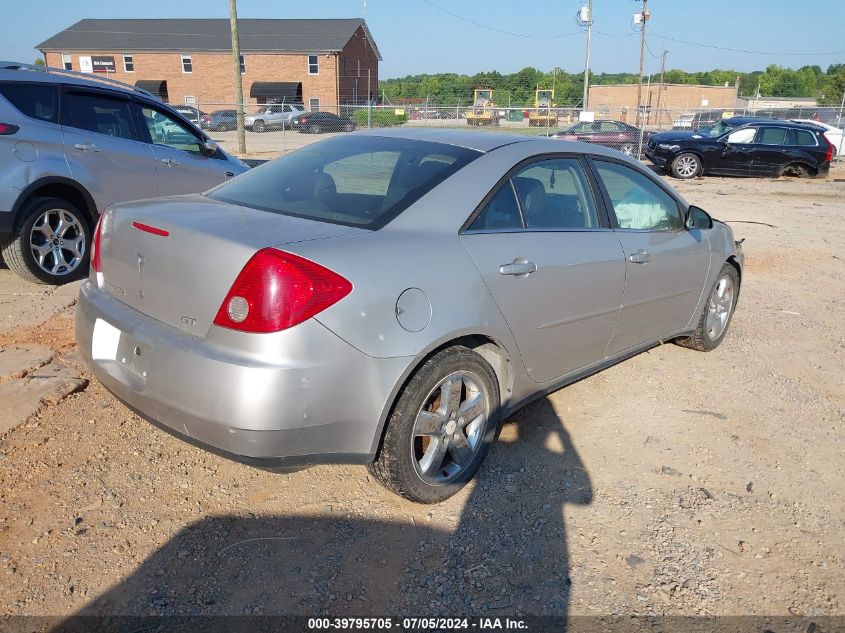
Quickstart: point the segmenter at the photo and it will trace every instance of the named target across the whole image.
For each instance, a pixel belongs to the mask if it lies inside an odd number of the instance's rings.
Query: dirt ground
[[[137,418],[93,380],[86,389],[50,406],[0,439],[0,615],[137,614],[516,614],[845,615],[845,453],[845,328],[845,168],[825,180],[749,180],[710,178],[674,183],[688,199],[732,224],[748,260],[738,310],[722,347],[707,355],[672,345],[661,346],[553,394],[508,419],[476,482],[444,504],[422,507],[402,500],[381,489],[362,466],[323,466],[280,476],[242,466],[181,443]],[[73,341],[73,305],[50,318],[53,292],[39,288],[21,289],[8,270],[0,269],[1,344],[34,343],[55,349],[61,362],[87,376]],[[48,307],[14,312],[23,300],[7,301],[12,286]]]

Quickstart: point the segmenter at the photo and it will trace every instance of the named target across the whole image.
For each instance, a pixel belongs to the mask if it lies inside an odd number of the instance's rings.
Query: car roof
[[[782,127],[800,129],[814,129],[818,130],[820,127],[812,123],[797,122],[792,120],[757,117],[734,117],[723,120],[736,127],[748,125],[759,125],[761,124]]]
[[[536,144],[536,153],[569,153],[598,155],[618,158],[624,155],[617,151],[600,145],[573,141],[567,141],[523,134],[455,129],[402,127],[400,128],[378,128],[356,132],[357,135],[377,136],[434,142],[462,147],[486,153],[497,148],[518,143],[529,143]]]
[[[136,87],[113,79],[107,76],[100,76],[93,74],[88,77],[79,72],[44,66],[37,66],[26,64],[19,64],[15,62],[0,61],[0,81],[10,81],[34,83],[51,83],[82,86],[92,88],[109,90],[126,94],[126,93],[140,95],[155,101],[159,100],[154,95]]]

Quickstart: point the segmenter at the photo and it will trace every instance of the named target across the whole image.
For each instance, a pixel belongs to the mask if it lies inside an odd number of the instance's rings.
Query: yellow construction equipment
[[[558,118],[557,113],[552,109],[557,106],[554,102],[554,89],[536,89],[535,96],[534,110],[529,113],[529,126],[538,126],[551,127],[557,125]]]
[[[474,92],[474,101],[473,106],[466,114],[467,125],[475,125],[479,126],[486,125],[496,125],[498,122],[495,111],[495,105],[493,101],[494,89],[476,89]]]

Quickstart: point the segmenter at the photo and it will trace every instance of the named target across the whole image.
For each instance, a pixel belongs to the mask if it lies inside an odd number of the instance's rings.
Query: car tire
[[[709,294],[694,332],[689,336],[679,338],[674,341],[678,345],[699,351],[711,351],[720,345],[727,331],[738,299],[740,288],[740,280],[738,272],[733,265],[725,263],[720,271]]]
[[[626,143],[621,146],[619,151],[627,156],[634,157],[636,153],[636,146],[631,143]]]
[[[258,120],[253,123],[252,130],[257,133],[261,133],[265,132],[266,128],[265,124],[262,120]]]
[[[318,134],[321,133],[321,127],[317,125],[313,125],[309,127],[309,132],[314,134]]]
[[[224,132],[228,131],[229,127],[226,123],[220,123],[219,125],[218,123],[216,130],[219,132]]]
[[[14,273],[29,281],[43,284],[60,285],[86,276],[89,268],[89,254],[92,231],[89,216],[65,199],[51,198],[35,198],[22,210],[13,232],[0,247],[4,261]],[[43,252],[39,260],[35,253],[40,248]],[[62,225],[61,233],[55,230]]]
[[[345,133],[346,132],[350,132],[354,131],[355,127],[353,123],[347,123],[344,128]]]
[[[697,155],[687,152],[679,155],[672,161],[671,170],[674,177],[681,179],[690,179],[698,176],[701,172],[701,161]]]
[[[386,488],[407,499],[421,503],[437,503],[454,495],[475,475],[496,435],[500,402],[498,381],[492,368],[480,355],[465,347],[459,346],[446,349],[434,355],[419,368],[401,391],[387,422],[382,444],[376,459],[369,467],[370,472]],[[468,420],[461,416],[461,411],[480,411],[478,417]],[[458,394],[448,402],[442,400],[450,393]]]
[[[810,170],[806,165],[795,163],[794,163],[783,166],[778,175],[779,177],[790,176],[800,178],[808,178],[812,175]]]

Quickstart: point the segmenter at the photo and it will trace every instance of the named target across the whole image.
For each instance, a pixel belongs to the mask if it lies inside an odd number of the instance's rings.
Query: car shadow
[[[313,516],[209,516],[183,529],[145,561],[129,578],[101,594],[52,630],[64,633],[113,626],[122,619],[98,620],[94,628],[91,619],[111,616],[328,615],[502,616],[525,615],[566,616],[572,588],[564,511],[567,504],[591,504],[592,491],[589,477],[562,421],[546,398],[519,411],[506,422],[458,516],[443,515],[445,506],[423,506],[402,502],[408,520],[380,520],[348,513]],[[433,524],[457,525],[451,531]]]

